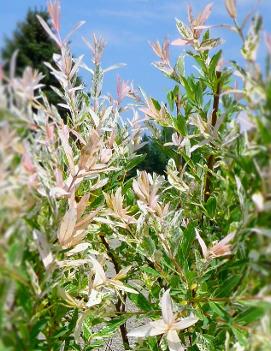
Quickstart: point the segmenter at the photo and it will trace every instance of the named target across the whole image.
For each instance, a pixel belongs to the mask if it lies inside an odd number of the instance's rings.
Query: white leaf
[[[188,316],[190,317],[183,318],[175,323],[174,326],[175,329],[178,330],[183,330],[187,328],[188,328],[198,322],[198,318],[193,315]]]
[[[97,115],[89,106],[88,111],[90,114],[96,127],[98,127],[100,123],[100,119],[98,115]]]
[[[161,299],[161,308],[164,322],[169,325],[174,321],[174,317],[172,307],[172,303],[170,295],[170,289],[168,289],[163,295]]]
[[[86,250],[89,246],[90,248],[90,243],[81,243],[77,245],[72,249],[67,252],[66,253],[67,256],[71,256]]]
[[[236,4],[236,0],[225,0],[225,5],[228,12],[231,18],[235,19],[237,16]]]
[[[62,342],[64,343],[62,343],[59,351],[64,351],[65,349],[65,341]]]
[[[69,127],[65,126],[63,128],[58,131],[59,136],[61,140],[64,151],[67,158],[70,170],[73,176],[75,173],[75,167],[73,157],[73,152],[68,140],[68,134],[69,136],[68,128]]]
[[[69,75],[71,80],[75,74],[76,74],[83,59],[84,55],[82,55],[80,56],[76,59],[75,58],[75,63]],[[82,86],[76,88],[78,91],[78,89],[82,89],[83,87],[83,85],[80,85]],[[75,89],[74,87],[73,89]]]
[[[89,188],[89,192],[90,191],[96,190],[102,187],[108,183],[109,178],[104,178],[103,180],[99,181],[95,184]]]
[[[271,238],[271,229],[262,227],[255,227],[251,229],[252,231],[265,236]]]
[[[49,246],[49,245],[45,237],[40,231],[36,230],[34,230],[33,233],[33,237],[36,242],[38,250],[44,266],[47,271],[51,265],[54,261],[54,258]]]
[[[208,256],[208,249],[204,241],[201,237],[197,229],[195,229],[196,233],[196,237],[201,247],[202,253],[204,258],[207,258]]]
[[[17,58],[19,51],[17,48],[13,53],[11,58],[10,63],[9,76],[11,80],[15,77],[16,63]]]
[[[70,37],[82,26],[87,22],[85,21],[79,21],[72,29],[67,35],[64,40],[65,43],[67,43]]]
[[[262,194],[263,193],[257,192],[252,195],[252,199],[254,203],[255,204],[258,211],[263,211],[264,209],[264,198]]]
[[[113,70],[126,66],[126,64],[124,63],[118,63],[120,64],[116,64],[109,67],[103,70],[104,73],[106,73]]]
[[[111,285],[115,286],[117,289],[127,292],[135,294],[139,294],[138,293],[136,290],[125,285],[121,282],[117,280],[113,279],[111,280],[110,281]]]
[[[236,119],[237,122],[240,128],[240,133],[242,134],[247,132],[255,128],[255,127],[254,123],[252,123],[248,116],[247,112],[243,111],[241,111],[238,115]]]
[[[95,277],[93,283],[93,288],[97,287],[96,286],[104,284],[107,280],[107,278],[105,274],[104,270],[102,266],[94,257],[90,257],[93,267],[93,269],[95,273]]]
[[[131,330],[132,331],[128,332],[127,336],[132,337],[143,337],[160,335],[165,333],[167,329],[166,330],[167,327],[164,322],[163,320],[156,320],[158,321],[153,321],[147,324]]]
[[[69,105],[61,103],[58,103],[57,105],[66,109],[70,111],[71,110]]]
[[[91,260],[89,259],[81,259],[75,260],[69,259],[71,260],[66,260],[58,261],[57,263],[59,267],[79,267],[85,265],[83,264],[87,264],[91,263]]]
[[[77,218],[80,219],[84,212],[88,204],[89,199],[90,197],[90,193],[86,193],[86,195],[85,193],[77,204]]]
[[[101,293],[94,289],[92,289],[90,295],[89,293],[89,298],[87,303],[86,306],[89,307],[90,307],[100,304],[102,300],[102,296],[103,296]]]
[[[81,63],[80,67],[86,70],[92,74],[93,76],[94,74],[94,73],[93,69],[89,68],[85,63]]]
[[[81,339],[81,334],[83,323],[87,316],[88,316],[88,312],[87,312],[80,314],[79,318],[78,318],[75,326],[73,335],[75,340],[76,344],[80,345],[82,340]]]
[[[72,202],[68,210],[64,216],[61,222],[61,224],[58,233],[58,239],[60,244],[64,247],[69,244],[72,238],[76,223],[77,219],[77,211],[74,202]]]
[[[53,187],[50,191],[50,196],[56,198],[67,196],[68,196],[71,194],[62,188],[60,187]]]
[[[176,331],[177,330],[169,330],[166,337],[167,337],[168,346],[170,351],[185,351],[185,349],[181,343],[180,339]]]
[[[58,45],[60,48],[62,44],[61,43],[54,33],[52,31],[48,25],[43,18],[38,15],[37,16],[37,17],[39,21],[44,29],[49,35]]]
[[[224,238],[217,243],[217,245],[222,246],[227,245],[235,236],[235,232],[232,232],[230,233]]]

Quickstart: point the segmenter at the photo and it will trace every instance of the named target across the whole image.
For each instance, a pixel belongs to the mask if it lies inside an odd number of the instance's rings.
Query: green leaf
[[[92,341],[90,345],[88,346],[86,350],[88,351],[89,350],[98,350],[104,346],[105,341],[103,340],[94,340],[96,341]]]
[[[185,57],[181,55],[180,55],[177,60],[177,62],[175,66],[175,71],[180,79],[181,78],[184,76],[185,76],[185,63],[184,59]]]
[[[225,311],[219,303],[215,302],[208,302],[209,306],[214,314],[219,316],[225,320],[227,320],[229,317],[228,313]]]
[[[215,339],[214,336],[204,334],[204,335],[200,333],[196,333],[197,337],[196,344],[199,350],[202,351],[215,351],[217,350],[214,344]]]
[[[217,205],[216,198],[212,196],[210,196],[205,205],[205,207],[210,218],[214,218],[216,211],[216,207]]]
[[[156,99],[152,98],[151,99],[155,107],[159,112],[161,108],[161,106],[160,104]]]
[[[145,155],[134,155],[132,159],[128,161],[128,164],[127,162],[125,169],[126,167],[126,171],[129,171],[133,169],[137,166],[145,159]]]
[[[209,71],[211,75],[214,75],[216,70],[217,65],[220,59],[222,54],[222,50],[219,50],[212,58],[210,61],[209,66]]]
[[[172,119],[174,124],[174,126],[179,133],[183,136],[187,135],[187,129],[185,117],[180,114],[179,114],[176,119]]]
[[[212,49],[222,44],[224,42],[219,38],[215,38],[217,39],[208,39],[202,42],[200,46],[200,50],[205,51]]]
[[[232,333],[233,331],[234,335],[237,339],[241,346],[247,347],[248,346],[247,331],[246,331],[242,329],[236,328],[232,328]]]
[[[174,109],[174,96],[173,91],[169,91],[167,95],[167,100],[171,111],[175,110]]]
[[[189,27],[184,24],[181,20],[177,19],[176,22],[177,29],[181,35],[182,37],[186,38],[190,38],[192,37],[192,33]]]
[[[146,299],[144,295],[140,294],[129,294],[129,299],[138,307],[142,310],[147,312],[152,310],[152,307],[148,300]]]
[[[187,96],[189,100],[191,100],[192,103],[195,99],[195,96],[193,88],[193,83],[191,82],[192,81],[183,77],[182,80],[182,82],[186,91]]]
[[[38,322],[34,324],[34,325],[30,333],[30,338],[33,339],[40,333],[38,332],[42,332],[45,326],[47,325],[49,317],[48,317],[38,320]]]
[[[144,248],[144,252],[145,250],[148,254],[149,255],[153,255],[156,249],[156,246],[154,241],[151,236],[145,236],[142,243],[142,247]]]
[[[262,307],[256,306],[252,307],[247,308],[245,311],[244,311],[239,314],[234,320],[237,323],[242,325],[246,325],[254,322],[258,320],[264,315],[265,311],[265,309],[261,306]]]
[[[128,318],[128,316],[122,316],[117,318],[110,320],[112,321],[107,322],[106,326],[99,331],[100,332],[95,333],[93,337],[99,337],[107,338],[112,336],[120,326],[124,324]]]
[[[195,238],[195,233],[194,224],[190,222],[186,229],[183,232],[183,234],[180,249],[181,250],[180,254],[182,258],[187,258],[190,253],[191,245],[193,242]]]
[[[142,267],[141,269],[142,271],[147,273],[155,277],[160,277],[160,273],[158,272],[154,269],[150,267]]]
[[[157,338],[148,338],[147,343],[149,347],[148,351],[149,350],[152,351],[160,351],[160,348],[158,343]],[[141,351],[144,351],[144,349],[141,349]]]
[[[241,277],[240,273],[236,275],[232,276],[225,280],[220,280],[220,286],[216,291],[214,295],[214,296],[219,297],[225,297],[230,296],[233,291],[238,285],[240,281]]]

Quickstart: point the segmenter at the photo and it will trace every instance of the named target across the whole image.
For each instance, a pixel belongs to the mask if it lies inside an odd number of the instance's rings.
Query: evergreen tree
[[[45,85],[43,91],[46,95],[50,103],[55,104],[61,101],[59,98],[50,88],[50,84],[59,88],[59,84],[55,78],[49,73],[49,69],[44,65],[44,61],[51,62],[53,53],[58,52],[59,50],[53,41],[48,36],[40,24],[37,18],[37,15],[41,16],[48,24],[50,26],[48,13],[44,10],[33,10],[29,9],[25,20],[19,23],[11,38],[5,38],[5,44],[1,51],[2,57],[5,63],[4,69],[7,73],[9,69],[9,62],[15,50],[19,49],[16,64],[16,75],[20,76],[24,70],[26,66],[30,66],[36,69],[44,75],[42,83]]]
[[[164,147],[163,144],[170,141],[172,132],[169,128],[163,128],[159,139],[145,135],[144,134],[143,141],[147,142],[144,147],[139,150],[139,154],[144,154],[145,158],[138,166],[138,170],[144,170],[150,173],[154,172],[158,174],[164,175],[168,161],[172,155],[168,154],[168,148]]]

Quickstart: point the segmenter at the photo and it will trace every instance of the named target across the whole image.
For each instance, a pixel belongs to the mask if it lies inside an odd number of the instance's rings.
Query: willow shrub
[[[168,93],[166,105],[135,90],[130,83],[117,79],[117,97],[102,95],[103,76],[119,65],[103,69],[101,60],[105,42],[94,35],[91,42],[85,39],[91,53],[92,68],[85,64],[82,57],[72,58],[68,43],[72,32],[64,39],[60,36],[59,2],[50,2],[48,8],[54,30],[50,30],[40,17],[41,24],[60,50],[47,65],[60,84],[62,89],[51,88],[62,98],[61,111],[67,110],[65,116],[58,114],[58,106],[51,106],[42,91],[42,75],[28,67],[21,78],[14,77],[16,52],[11,62],[9,78],[1,75],[1,177],[1,247],[0,252],[1,266],[0,310],[1,350],[110,350],[111,341],[119,333],[125,350],[270,350],[270,251],[271,222],[270,209],[271,85],[269,67],[264,74],[256,60],[261,28],[261,18],[256,15],[239,25],[234,1],[227,0],[225,6],[234,24],[223,25],[241,39],[244,68],[234,61],[224,64],[222,60],[221,39],[211,37],[210,28],[206,23],[213,6],[208,4],[198,17],[193,18],[192,9],[188,7],[188,25],[177,19],[177,27],[180,37],[171,43],[186,49],[173,66],[169,60],[169,41],[152,43],[152,48],[160,59],[153,64],[174,82],[174,88]],[[170,159],[164,176],[139,171],[134,178],[131,171],[143,160],[138,151],[142,144],[143,118],[156,136],[166,127],[172,135],[172,140],[161,147]],[[91,90],[76,84],[79,68],[88,70],[92,76]],[[271,38],[266,33],[266,41],[270,62]],[[115,351],[122,346],[111,346]],[[185,65],[191,68],[185,73]]]

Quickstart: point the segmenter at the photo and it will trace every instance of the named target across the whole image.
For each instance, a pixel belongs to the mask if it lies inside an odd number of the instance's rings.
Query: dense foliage
[[[94,35],[91,42],[85,39],[91,53],[93,67],[86,66],[82,57],[72,58],[69,46],[70,34],[63,39],[59,31],[60,8],[58,1],[48,2],[53,29],[39,16],[42,26],[58,47],[59,52],[47,66],[62,88],[52,88],[62,100],[61,107],[67,109],[69,118],[65,124],[60,117],[57,106],[51,105],[42,90],[42,75],[28,67],[20,78],[14,76],[16,56],[12,58],[9,76],[0,74],[1,153],[0,174],[1,217],[0,280],[0,350],[140,350],[201,351],[238,350],[269,351],[271,326],[270,261],[271,209],[270,158],[271,136],[271,83],[269,65],[264,73],[257,63],[257,52],[262,25],[260,16],[248,17],[241,27],[238,23],[235,0],[226,0],[226,8],[234,24],[225,26],[241,39],[244,68],[234,61],[223,64],[220,39],[211,37],[211,29],[206,23],[213,7],[208,4],[197,17],[193,17],[192,8],[188,7],[188,24],[177,19],[177,29],[181,37],[171,43],[187,48],[174,65],[170,62],[168,41],[151,44],[159,59],[154,65],[176,83],[174,89],[167,94],[167,103],[161,103],[118,78],[116,97],[102,95],[103,75],[122,65],[103,68],[101,62],[105,41]],[[134,177],[130,173],[142,159],[138,152],[144,144],[141,133],[144,119],[157,140],[163,140],[161,133],[171,134],[171,140],[164,143],[161,148],[168,159],[165,176],[139,170]],[[83,87],[77,85],[78,68],[87,69],[92,75],[91,95],[85,93]],[[119,332],[123,346],[109,346]],[[266,42],[270,61],[271,37],[266,33]],[[185,65],[194,67],[186,73]]]

